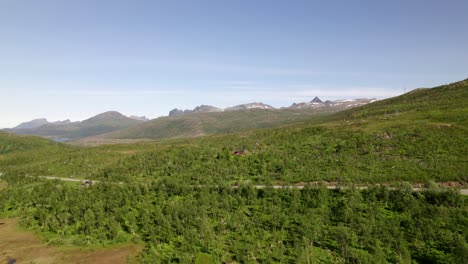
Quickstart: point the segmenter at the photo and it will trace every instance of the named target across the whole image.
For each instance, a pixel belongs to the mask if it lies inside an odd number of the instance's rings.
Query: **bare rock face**
[[[184,113],[184,111],[177,108],[174,109],[169,112],[169,116],[174,116],[183,115]]]
[[[215,112],[222,112],[223,110],[219,108],[213,106],[207,105],[201,105],[196,107],[192,110],[184,110],[176,108],[172,110],[169,112],[169,116],[177,116],[192,113],[196,113]]]

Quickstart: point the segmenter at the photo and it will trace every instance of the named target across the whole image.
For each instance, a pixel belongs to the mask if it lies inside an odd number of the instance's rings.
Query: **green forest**
[[[23,215],[23,226],[42,232],[50,244],[98,245],[143,240],[146,248],[140,257],[142,263],[410,263],[463,263],[468,257],[467,230],[468,224],[467,199],[454,191],[429,190],[424,192],[415,192],[407,188],[392,190],[377,187],[362,191],[351,188],[330,191],[324,187],[307,187],[303,190],[293,189],[255,189],[248,185],[235,189],[229,187],[199,188],[188,187],[185,183],[176,181],[147,185],[98,184],[89,188],[34,178],[5,175],[3,179],[11,186],[0,193],[0,213],[9,216]]]
[[[468,80],[434,88],[417,90],[404,95],[333,114],[313,117],[299,123],[280,127],[259,129],[234,134],[90,147],[71,146],[36,137],[21,136],[0,132],[0,217],[20,217],[22,226],[38,233],[50,244],[63,245],[101,246],[142,241],[146,246],[138,259],[143,263],[465,263],[468,258],[468,200],[456,190],[436,187],[438,183],[453,182],[466,187],[468,179]],[[48,180],[36,176],[51,176],[99,180],[95,185],[84,186],[79,183]],[[420,191],[412,190],[413,184],[425,183],[432,188]],[[275,189],[272,185],[297,185],[305,185],[304,189],[283,188]],[[327,183],[337,184],[340,188],[333,190],[327,189]],[[365,191],[354,187],[363,184],[369,186]],[[254,187],[259,184],[267,186],[261,189]],[[376,184],[394,186],[389,189]],[[244,155],[233,155],[240,150]]]

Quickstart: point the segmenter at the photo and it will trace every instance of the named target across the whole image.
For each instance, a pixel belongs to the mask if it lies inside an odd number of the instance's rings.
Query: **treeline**
[[[22,215],[22,225],[42,232],[50,243],[66,244],[71,243],[84,245],[109,244],[134,240],[144,240],[146,247],[139,259],[144,263],[242,263],[413,263],[464,263],[468,257],[468,215],[466,199],[455,192],[439,191],[413,192],[409,189],[391,190],[377,187],[362,191],[353,189],[331,190],[309,187],[302,190],[292,189],[255,189],[246,185],[236,189],[225,187],[189,187],[185,182],[165,180],[156,185],[103,183],[88,187],[24,177],[4,175],[2,179],[8,182],[9,187],[0,191],[0,213],[4,216]]]

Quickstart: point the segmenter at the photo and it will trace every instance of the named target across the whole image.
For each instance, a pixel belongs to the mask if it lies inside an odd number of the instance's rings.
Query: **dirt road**
[[[314,182],[314,183],[303,184],[299,185],[274,185],[270,186],[264,185],[253,185],[254,188],[259,189],[269,188],[280,189],[302,189],[309,184],[318,184],[318,182]],[[38,176],[38,177],[51,180],[59,180],[72,182],[91,183],[99,183],[99,181],[97,180],[76,179],[74,178],[66,178],[51,176]],[[453,189],[459,190],[460,194],[464,195],[468,195],[468,189],[462,188],[450,188]],[[333,184],[325,186],[329,189],[335,189],[344,188]],[[411,189],[414,191],[422,191],[427,189],[419,187],[415,187]],[[359,186],[355,187],[355,188],[363,190],[369,188],[368,186]],[[387,187],[390,189],[395,189],[395,187]],[[235,188],[240,187],[236,185],[232,187]],[[118,184],[122,184],[124,183],[120,183]]]

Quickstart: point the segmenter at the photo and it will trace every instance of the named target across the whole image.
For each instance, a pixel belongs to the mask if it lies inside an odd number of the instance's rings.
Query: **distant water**
[[[52,138],[53,141],[62,143],[70,140],[67,138]]]

